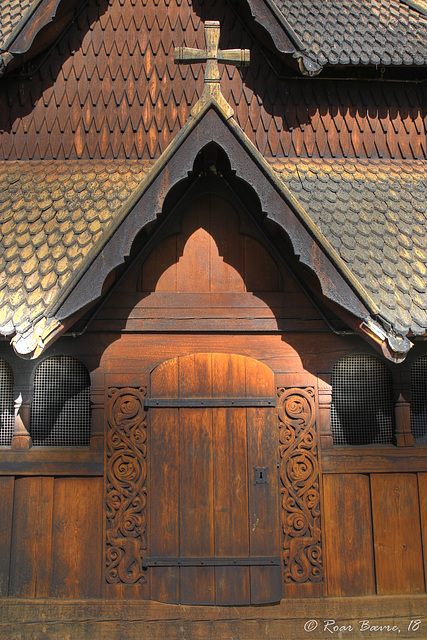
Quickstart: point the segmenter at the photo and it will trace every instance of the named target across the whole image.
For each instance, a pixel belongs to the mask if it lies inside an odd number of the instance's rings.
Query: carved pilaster
[[[106,496],[107,520],[106,525],[106,579],[109,584],[140,584],[146,582],[146,575],[142,565],[143,555],[146,550],[147,504],[146,476],[147,472],[146,451],[146,413],[144,407],[145,388],[109,388],[107,449]]]
[[[318,451],[315,417],[314,388],[279,388],[278,393],[278,409],[280,433],[280,473],[282,509],[284,579],[286,583],[322,582],[324,576],[321,537],[321,527]]]

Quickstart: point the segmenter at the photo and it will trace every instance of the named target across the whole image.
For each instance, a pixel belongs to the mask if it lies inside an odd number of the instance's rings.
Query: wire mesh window
[[[14,411],[13,388],[14,382],[12,369],[8,363],[2,359],[0,359],[0,446],[10,446],[12,439],[14,428]]]
[[[411,370],[411,428],[415,443],[427,443],[427,355],[415,361]]]
[[[30,424],[30,432],[34,446],[88,446],[90,442],[90,380],[88,372],[83,364],[74,358],[67,356],[53,356],[43,361],[36,370],[34,381],[34,396],[32,406]]]
[[[386,444],[392,442],[394,430],[394,407],[392,391],[392,384],[390,372],[384,363],[374,357],[366,355],[355,355],[346,357],[335,363],[332,372],[332,388],[331,427],[334,445],[345,445]]]

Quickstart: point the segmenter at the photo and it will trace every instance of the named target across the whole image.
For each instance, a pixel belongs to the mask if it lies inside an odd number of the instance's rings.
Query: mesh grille
[[[14,382],[12,369],[6,361],[0,359],[0,446],[10,446],[14,429],[14,412],[13,389]]]
[[[34,397],[32,406],[30,431],[34,445],[45,446],[88,446],[90,442],[90,381],[88,372],[82,363],[69,356],[54,356],[47,359],[40,364],[36,371],[34,382]]]
[[[415,361],[411,370],[411,429],[414,437],[415,443],[427,443],[427,357],[422,357]]]
[[[331,427],[334,445],[343,445],[387,444],[392,442],[394,427],[394,410],[390,372],[384,364],[374,357],[363,355],[356,355],[343,358],[334,365],[332,372],[332,390]]]

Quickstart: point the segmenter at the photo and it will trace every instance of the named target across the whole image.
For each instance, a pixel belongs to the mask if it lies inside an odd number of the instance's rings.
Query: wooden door
[[[222,354],[197,354],[168,360],[153,371],[148,402],[150,418],[150,525],[149,558],[145,559],[150,571],[151,597],[156,600],[192,604],[241,604],[273,602],[281,599],[281,580],[277,459],[278,437],[273,372],[264,364],[247,357]]]

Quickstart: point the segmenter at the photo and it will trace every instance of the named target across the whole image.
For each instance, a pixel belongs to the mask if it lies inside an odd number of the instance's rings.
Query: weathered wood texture
[[[101,592],[102,552],[100,542],[102,538],[102,517],[103,489],[101,480],[87,478],[57,478],[55,482],[55,490],[52,520],[53,526],[52,549],[52,575],[50,595],[55,598],[84,598],[97,597]]]
[[[377,590],[378,594],[403,593],[415,593],[425,591],[425,586],[420,525],[420,515],[417,480],[416,474],[375,474],[371,476],[371,492],[373,523]]]
[[[237,122],[265,156],[362,157],[424,158],[426,154],[425,89],[420,85],[374,83],[336,81],[288,79],[289,69],[270,53],[260,50],[260,42],[242,27],[231,5],[224,1],[201,2],[154,0],[103,0],[90,4],[58,42],[50,56],[40,58],[31,75],[1,80],[0,103],[0,153],[5,159],[72,158],[157,158],[181,128],[202,91],[203,83],[202,65],[176,66],[173,61],[173,47],[187,45],[204,48],[203,22],[208,17],[222,22],[220,48],[247,48],[251,50],[251,66],[245,71],[221,68],[223,93],[235,111]]]
[[[2,529],[1,533],[2,549],[0,569],[2,596],[25,598],[69,597],[79,598],[101,596],[102,502],[102,481],[95,478],[57,478],[36,476],[16,478],[0,478],[3,488],[1,496],[2,504]],[[13,518],[10,512],[13,499]]]
[[[307,295],[283,266],[275,262],[254,223],[250,221],[240,205],[232,204],[224,197],[211,194],[194,199],[179,218],[180,210],[168,226],[174,228],[179,224],[181,231],[163,239],[148,256],[143,256],[135,265],[99,313],[91,326],[91,331],[150,331],[154,332],[175,331],[232,331],[325,330],[326,325],[314,308]]]
[[[14,477],[2,477],[0,480],[0,511],[1,515],[0,522],[0,542],[1,546],[0,561],[0,597],[3,598],[8,595],[9,585],[10,559],[11,550],[12,532],[13,499],[14,497]]]
[[[25,451],[13,451],[4,449],[0,449],[0,475],[39,476],[103,476],[103,452],[73,449],[33,449]]]
[[[294,599],[291,605],[287,600],[278,605],[253,608],[243,607],[198,607],[135,602],[99,601],[88,602],[2,601],[0,609],[0,640],[10,640],[18,631],[20,640],[57,640],[62,637],[72,640],[160,640],[164,638],[198,640],[211,638],[226,640],[230,638],[256,640],[302,640],[323,638],[332,635],[324,628],[328,621],[334,621],[338,627],[346,627],[345,631],[336,631],[335,636],[349,639],[397,637],[402,640],[425,640],[427,623],[427,595],[416,595],[410,597],[379,597]],[[361,631],[362,621],[369,621],[369,626],[397,626],[400,632],[383,630]],[[303,626],[310,620],[318,628],[310,633]]]
[[[278,442],[277,425],[274,408],[232,407],[209,407],[209,398],[274,397],[274,373],[261,363],[239,356],[220,354],[197,354],[168,361],[153,371],[151,383],[151,397],[185,399],[204,398],[204,408],[182,408],[150,409],[151,429],[150,474],[149,499],[151,503],[151,555],[155,557],[218,559],[219,566],[151,569],[152,593],[169,601],[205,604],[244,604],[281,600],[281,567],[227,566],[220,558],[241,558],[255,556],[279,556],[278,486],[274,471]],[[254,467],[269,467],[269,483],[253,484]]]
[[[328,594],[338,596],[359,595],[368,595],[376,592],[375,581],[370,491],[369,477],[357,474],[344,474],[340,475],[324,475],[323,480],[324,499],[323,508]]]
[[[424,576],[427,584],[427,473],[418,473],[418,480],[419,496],[420,506],[421,526],[423,545],[424,569]]]

